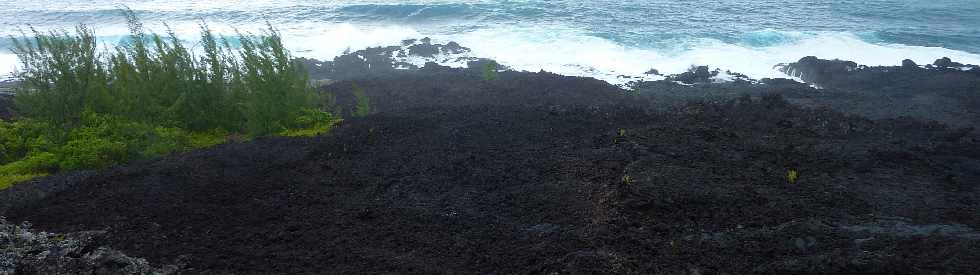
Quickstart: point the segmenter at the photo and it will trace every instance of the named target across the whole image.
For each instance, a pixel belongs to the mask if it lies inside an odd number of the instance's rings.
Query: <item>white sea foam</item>
[[[17,67],[17,59],[15,55],[11,54],[0,54],[0,81],[6,80],[12,77],[11,75]]]
[[[402,60],[419,66],[431,61],[455,67],[465,66],[465,58],[480,57],[493,59],[512,69],[528,71],[547,71],[565,75],[594,77],[617,85],[639,80],[660,80],[662,76],[643,74],[651,69],[656,69],[662,74],[675,74],[684,72],[693,65],[706,65],[712,68],[741,73],[755,79],[787,76],[773,68],[775,64],[792,62],[809,55],[827,59],[835,58],[854,61],[863,65],[900,65],[902,59],[910,59],[920,64],[928,64],[941,57],[949,57],[956,62],[980,65],[980,55],[944,48],[870,43],[853,34],[837,32],[785,32],[781,38],[778,31],[764,29],[762,36],[753,33],[751,43],[728,43],[711,39],[695,39],[669,48],[648,48],[622,45],[610,40],[590,35],[578,29],[556,26],[514,27],[487,28],[452,34],[425,34],[408,27],[396,26],[364,26],[342,23],[295,23],[275,26],[282,32],[287,47],[297,56],[328,60],[348,50],[352,51],[369,47],[400,45],[402,40],[428,36],[438,43],[455,41],[473,51],[464,55],[443,55],[432,58],[411,57]],[[238,32],[261,33],[266,26],[262,23],[230,25],[215,22],[208,25],[217,33],[223,35],[234,35]],[[199,33],[198,22],[185,21],[170,24],[179,37],[193,45]],[[123,26],[96,26],[97,35],[110,39],[106,42],[116,42],[128,32]],[[12,55],[0,53],[0,74],[9,74],[17,60]],[[147,21],[147,28],[158,32],[166,30],[162,25]],[[759,43],[758,39],[774,39],[774,43]]]
[[[533,71],[544,70],[567,75],[591,76],[616,84],[629,80],[619,76],[641,76],[653,67],[663,74],[675,74],[685,72],[690,66],[701,65],[741,73],[755,79],[787,76],[772,67],[777,64],[797,61],[802,57],[811,55],[826,59],[845,59],[869,66],[888,65],[900,65],[901,60],[908,58],[918,63],[928,64],[941,57],[949,57],[958,62],[972,64],[980,64],[980,55],[942,48],[869,43],[852,34],[846,33],[816,33],[805,35],[794,33],[794,39],[783,43],[760,47],[754,47],[728,43],[710,39],[699,39],[686,48],[652,49],[625,47],[608,40],[568,31],[521,29],[502,29],[498,30],[485,30],[454,36],[440,37],[444,40],[456,40],[465,46],[473,48],[474,55],[496,59],[502,64],[521,70]]]

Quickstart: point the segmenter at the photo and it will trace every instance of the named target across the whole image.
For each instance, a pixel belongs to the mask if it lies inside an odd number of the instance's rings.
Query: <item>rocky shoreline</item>
[[[876,119],[909,117],[929,121],[936,121],[956,127],[980,128],[980,99],[977,95],[980,84],[980,66],[958,63],[947,58],[938,59],[932,64],[921,66],[905,61],[903,66],[868,67],[849,61],[820,59],[812,57],[802,57],[799,61],[775,66],[782,71],[807,83],[805,84],[789,79],[751,79],[743,75],[702,66],[692,67],[690,71],[674,75],[663,75],[664,80],[654,81],[635,80],[618,89],[624,93],[634,92],[646,97],[655,98],[654,108],[678,107],[692,100],[722,101],[734,99],[746,94],[758,97],[770,93],[779,93],[791,102],[814,108],[826,108]],[[327,61],[300,59],[311,69],[311,78],[327,83],[357,79],[382,79],[450,76],[456,71],[479,75],[492,60],[453,56],[460,53],[466,53],[470,50],[455,43],[434,44],[428,39],[404,41],[402,46],[380,47],[361,50]],[[430,60],[457,64],[461,69],[452,68],[432,62],[421,64],[406,64],[400,57],[415,56],[417,60]],[[535,72],[513,72],[501,67],[502,74],[523,74],[534,75]],[[602,90],[616,89],[607,83]],[[650,70],[649,75],[661,75],[655,70]],[[576,78],[584,82],[590,78]],[[337,96],[345,97],[341,91]]]
[[[498,80],[484,79],[487,60],[453,56],[469,50],[455,43],[441,45],[422,39],[393,46],[356,51],[329,61],[301,60],[342,115],[354,108],[354,85],[370,96],[374,115],[347,120],[329,136],[309,139],[272,138],[165,157],[97,171],[52,176],[0,191],[0,214],[15,222],[30,221],[34,227],[0,222],[4,250],[3,269],[16,272],[93,274],[244,273],[366,272],[389,273],[519,273],[814,274],[837,273],[888,274],[969,274],[980,260],[980,132],[980,68],[942,59],[929,66],[864,67],[852,62],[805,57],[780,68],[807,83],[786,79],[751,80],[729,72],[732,82],[717,82],[720,71],[702,67],[658,81],[636,81],[627,90],[596,79],[564,76],[543,72],[516,72],[500,68]],[[455,69],[423,60],[446,60],[467,66]],[[420,56],[416,63],[396,61],[401,56]],[[786,171],[798,171],[800,179],[787,181]]]

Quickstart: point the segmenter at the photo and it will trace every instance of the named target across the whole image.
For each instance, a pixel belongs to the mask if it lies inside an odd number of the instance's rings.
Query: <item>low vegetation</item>
[[[13,37],[14,51],[23,63],[19,76],[24,83],[16,91],[15,102],[19,115],[14,121],[0,121],[0,189],[34,177],[59,171],[100,168],[136,159],[144,159],[219,144],[238,137],[283,136],[311,136],[325,133],[339,120],[322,106],[303,66],[293,60],[283,46],[279,33],[271,26],[261,35],[239,35],[232,40],[241,46],[232,47],[229,38],[216,36],[202,24],[199,51],[192,51],[170,31],[165,36],[146,32],[133,13],[127,12],[131,36],[112,51],[102,51],[92,30],[84,26],[77,27],[74,33],[33,31],[33,36]]]

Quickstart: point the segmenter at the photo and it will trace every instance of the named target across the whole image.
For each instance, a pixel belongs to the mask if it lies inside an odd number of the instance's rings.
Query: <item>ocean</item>
[[[78,1],[48,0],[20,1],[0,0],[0,36],[18,36],[32,27],[41,30],[72,29],[75,24],[85,24],[94,28],[101,41],[112,44],[122,40],[127,32],[121,9],[128,7],[139,15],[150,30],[165,32],[164,22],[192,46],[202,21],[219,34],[260,33],[268,22],[280,30],[293,55],[327,60],[344,52],[374,46],[399,45],[403,39],[430,37],[437,43],[455,41],[473,50],[468,55],[495,59],[502,64],[517,70],[537,71],[542,70],[568,75],[596,77],[611,82],[622,81],[623,76],[641,76],[651,68],[667,74],[683,72],[693,65],[703,65],[744,74],[752,78],[785,77],[772,66],[812,55],[825,59],[840,58],[866,65],[897,65],[907,58],[921,64],[946,56],[960,63],[980,64],[980,1],[972,0],[678,0],[656,1],[605,0],[573,1],[568,0],[472,1],[399,0],[395,1],[313,1],[309,0],[275,1],[104,0]],[[9,49],[11,43],[5,38],[0,44],[0,75],[6,75],[15,69],[17,61]]]

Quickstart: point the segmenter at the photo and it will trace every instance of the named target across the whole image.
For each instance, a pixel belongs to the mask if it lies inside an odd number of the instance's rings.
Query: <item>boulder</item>
[[[779,70],[788,75],[799,78],[806,82],[819,85],[828,82],[837,77],[843,76],[857,69],[859,65],[853,61],[837,60],[826,60],[811,56],[807,56],[796,62],[778,66]]]
[[[935,66],[939,68],[945,68],[952,67],[954,64],[951,59],[947,57],[943,57],[943,58],[938,59],[932,64]]]
[[[440,53],[439,45],[433,45],[429,43],[424,43],[422,44],[415,44],[408,47],[409,55],[424,57],[432,57]]]
[[[471,51],[469,50],[471,49],[460,46],[458,43],[450,41],[452,42],[448,42],[443,48],[443,51],[450,54],[458,54],[467,52]]]
[[[919,68],[917,64],[913,61],[909,59],[906,59],[902,61],[902,68],[905,69],[917,69]]]
[[[677,81],[688,84],[703,83],[710,83],[712,77],[718,75],[718,70],[712,72],[708,66],[693,66],[687,70],[689,71],[680,74],[671,76],[669,79],[673,81]]]

